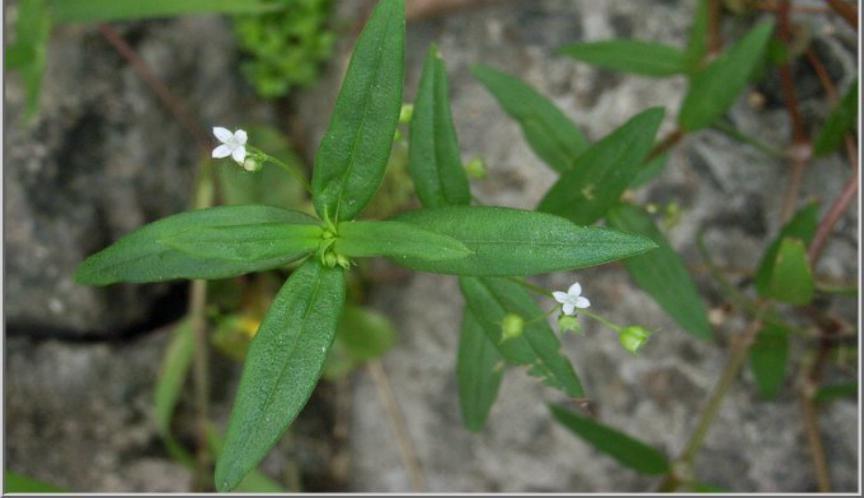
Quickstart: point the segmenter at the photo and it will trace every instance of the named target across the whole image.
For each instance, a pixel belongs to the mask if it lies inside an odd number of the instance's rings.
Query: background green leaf
[[[637,74],[645,76],[664,77],[683,73],[686,69],[685,54],[678,48],[658,43],[624,39],[616,39],[594,42],[577,43],[564,46],[560,49],[560,53],[586,63],[613,70]]]
[[[107,248],[87,258],[77,269],[75,278],[78,283],[89,285],[106,285],[119,282],[130,282],[134,283],[163,281],[182,278],[189,279],[214,279],[230,277],[250,272],[271,269],[289,262],[299,256],[294,254],[256,261],[235,261],[193,256],[176,250],[158,241],[176,237],[192,229],[227,227],[241,224],[292,223],[307,223],[315,219],[301,213],[265,206],[225,206],[185,212],[162,219],[141,228],[122,238]]]
[[[4,470],[3,482],[4,480],[3,493],[68,493],[68,491],[42,481],[8,470]]]
[[[579,129],[552,103],[529,86],[516,78],[483,65],[472,66],[472,73],[493,95],[506,113],[516,120],[521,127],[526,140],[537,155],[552,168],[560,172],[569,170],[573,165],[574,161],[590,144]]]
[[[702,339],[711,339],[712,333],[704,303],[681,258],[674,250],[648,214],[639,208],[628,204],[620,204],[607,213],[607,220],[611,226],[623,232],[634,233],[650,238],[659,248],[625,260],[624,264],[638,286],[644,290],[687,332]]]
[[[357,42],[329,124],[316,155],[313,177],[313,199],[316,210],[320,216],[342,221],[353,219],[372,198],[381,183],[389,156],[401,109],[404,72],[405,9],[403,0],[381,0],[371,15]]]
[[[466,205],[470,203],[471,198],[468,180],[462,165],[457,137],[451,116],[446,68],[437,47],[432,44],[425,59],[415,102],[411,125],[409,157],[408,167],[418,195],[423,205],[427,207],[441,207],[449,205]]]
[[[725,114],[738,98],[745,88],[758,65],[764,61],[764,50],[773,30],[773,22],[767,21],[759,24],[701,71],[694,74],[690,80],[689,90],[684,99],[678,117],[679,127],[691,132],[708,126]]]
[[[750,365],[755,378],[760,395],[764,398],[771,399],[776,397],[783,385],[785,378],[789,350],[788,331],[783,326],[767,322],[758,333],[750,351]]]
[[[189,464],[193,464],[193,459],[177,442],[171,433],[171,423],[175,409],[181,396],[183,387],[190,367],[195,347],[194,332],[191,321],[187,318],[180,322],[172,332],[172,337],[166,349],[155,387],[153,408],[157,431],[164,441],[169,452],[175,460]]]
[[[38,108],[38,102],[41,89],[41,83],[45,67],[47,46],[53,23],[53,19],[48,10],[45,0],[20,0],[18,4],[17,21],[15,25],[15,41],[6,48],[5,55],[7,68],[16,70],[20,73],[26,90],[25,111],[25,116],[29,118],[35,115]]]
[[[820,156],[825,155],[837,149],[841,144],[846,133],[854,129],[856,122],[859,105],[858,94],[858,84],[857,79],[851,86],[829,115],[822,129],[815,140],[813,147],[813,151],[815,155]]]
[[[572,169],[563,173],[540,202],[538,210],[562,216],[579,225],[589,225],[603,216],[607,210],[617,203],[621,195],[644,167],[643,162],[654,143],[654,138],[664,115],[663,108],[653,108],[642,112],[592,146],[577,159]]]
[[[392,348],[396,340],[396,331],[389,319],[384,315],[368,308],[354,305],[346,305],[339,324],[333,346],[330,350],[325,367],[324,377],[328,379],[338,379],[342,378],[369,360],[381,357]]]
[[[709,18],[709,0],[697,0],[697,5],[687,44],[685,51],[685,63],[689,72],[694,72],[699,70],[702,61],[707,53],[708,43],[708,38],[707,34]]]
[[[433,261],[407,257],[396,262],[402,265],[419,271],[476,276],[521,276],[588,267],[639,254],[654,248],[655,244],[644,237],[624,234],[608,229],[580,227],[560,217],[548,214],[500,207],[459,207],[414,210],[399,216],[396,220],[413,224],[421,228],[454,237],[475,253],[462,259]]]
[[[221,491],[231,490],[259,463],[278,440],[306,403],[320,377],[326,356],[334,337],[344,302],[345,292],[344,274],[340,268],[324,268],[315,260],[310,260],[293,273],[275,298],[249,348],[227,431],[224,450],[216,463],[215,486]]]
[[[49,0],[51,11],[57,21],[62,23],[75,22],[99,22],[170,17],[187,14],[195,14],[216,12],[227,13],[258,12],[279,9],[279,3],[274,0],[115,0]]]
[[[824,403],[832,401],[839,398],[849,398],[856,399],[858,396],[859,387],[857,382],[854,381],[850,382],[846,382],[826,385],[821,387],[817,392],[814,398],[814,400],[820,403]]]
[[[634,189],[643,186],[661,174],[665,168],[668,162],[669,156],[668,154],[662,154],[644,163],[628,186],[628,188]]]
[[[560,390],[575,399],[584,395],[581,383],[570,362],[560,351],[561,345],[553,330],[543,318],[545,313],[534,301],[529,293],[519,284],[510,280],[501,278],[473,278],[465,277],[460,279],[460,286],[471,313],[488,338],[498,348],[499,354],[510,363],[529,366],[528,374],[541,379],[546,385]],[[507,313],[513,313],[522,317],[525,322],[523,333],[518,337],[502,340],[501,323]]]
[[[407,258],[414,258],[433,261],[448,259],[459,259],[470,255],[471,251],[459,240],[433,231],[424,229],[412,224],[398,221],[352,221],[340,223],[337,228],[338,234],[335,244],[335,252],[348,257],[363,257],[386,256],[398,261]]]
[[[786,303],[797,305],[805,305],[811,301],[814,293],[815,287],[805,244],[798,238],[786,237],[781,240],[776,257],[773,261],[773,268],[763,297],[773,298]]]
[[[666,473],[670,470],[670,465],[666,457],[659,451],[654,448],[608,426],[604,425],[559,406],[549,405],[555,419],[595,448],[613,458],[623,465],[644,474],[655,475]]]
[[[498,394],[504,371],[504,360],[497,348],[469,309],[464,310],[457,356],[456,371],[459,390],[459,398],[462,417],[465,427],[472,431],[478,432],[482,430]]]
[[[819,206],[818,202],[812,202],[798,210],[793,216],[782,228],[778,235],[767,248],[761,259],[756,272],[755,281],[758,292],[764,296],[768,294],[781,241],[784,237],[792,237],[802,240],[805,244],[809,244],[814,235],[819,223]]]

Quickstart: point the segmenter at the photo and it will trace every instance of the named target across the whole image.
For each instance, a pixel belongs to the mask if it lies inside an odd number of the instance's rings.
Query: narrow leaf
[[[811,301],[814,293],[815,287],[805,244],[798,238],[785,237],[780,243],[776,258],[773,262],[773,269],[763,297],[773,298],[786,303],[797,305],[805,305]]]
[[[159,243],[193,257],[241,262],[264,261],[279,258],[296,259],[315,251],[322,241],[322,229],[316,220],[310,218],[299,223],[287,223],[273,222],[211,227],[194,227],[181,233],[160,239]]]
[[[345,279],[341,268],[324,268],[316,260],[310,260],[293,273],[277,295],[249,348],[227,431],[224,450],[216,464],[215,485],[221,491],[228,491],[236,487],[243,477],[263,459],[307,402],[321,374],[324,362],[333,340],[344,301]]]
[[[564,219],[550,214],[497,207],[449,207],[434,209],[422,209],[400,215],[397,220],[459,240],[474,253],[464,258],[434,261],[420,258],[406,258],[396,261],[401,265],[420,271],[475,276],[508,276],[529,275],[574,269],[597,265],[643,253],[657,246],[650,240],[640,236],[623,234],[609,229],[579,227]]]
[[[664,114],[662,108],[652,108],[639,114],[592,146],[577,159],[572,169],[564,173],[547,193],[538,206],[538,210],[563,216],[579,225],[589,225],[603,216],[607,210],[617,203],[621,195],[643,169],[643,161],[653,145],[655,136]]]
[[[789,349],[788,332],[783,326],[767,323],[758,333],[750,351],[750,364],[761,396],[766,399],[772,399],[776,397],[783,385],[785,379]]]
[[[353,305],[345,306],[339,326],[336,339],[345,349],[352,358],[358,361],[365,361],[380,357],[392,348],[396,340],[396,331],[393,325],[385,315],[364,307]]]
[[[45,0],[21,0],[18,4],[17,20],[15,26],[15,34],[14,43],[8,46],[5,53],[7,67],[16,70],[20,73],[26,90],[25,111],[25,116],[29,118],[35,115],[37,110],[43,75],[45,67],[47,46],[53,22]]]
[[[639,208],[628,204],[621,204],[609,211],[606,218],[611,226],[623,232],[639,234],[649,238],[657,244],[658,249],[625,260],[624,264],[637,285],[650,295],[684,330],[697,337],[710,340],[712,333],[705,306],[680,256],[673,249],[663,234],[655,225],[649,215]]]
[[[758,292],[764,296],[768,294],[782,238],[791,237],[802,240],[805,244],[809,244],[814,235],[819,223],[819,203],[813,202],[800,209],[782,228],[779,234],[766,250],[759,263],[755,277],[755,281]]]
[[[560,48],[561,53],[583,62],[613,70],[648,76],[660,77],[676,75],[686,71],[685,54],[678,48],[658,43],[624,39],[571,44]]]
[[[464,424],[469,430],[477,432],[482,430],[497,396],[503,375],[504,361],[497,348],[469,309],[465,309],[461,329],[456,368],[459,391],[460,407]]]
[[[429,50],[424,63],[412,117],[408,168],[422,204],[427,207],[441,207],[451,205],[466,205],[470,203],[470,192],[468,180],[462,165],[457,137],[451,116],[446,68],[437,47],[433,45]]]
[[[279,3],[271,0],[111,0],[49,0],[52,13],[59,22],[97,22],[172,17],[179,15],[207,13],[249,13],[271,11],[279,8]]]
[[[853,381],[822,386],[817,392],[814,398],[814,400],[820,403],[826,403],[841,398],[848,398],[857,399],[859,390],[858,382]]]
[[[319,216],[344,221],[353,219],[372,198],[381,183],[389,156],[401,109],[404,68],[405,9],[403,0],[381,0],[375,8],[357,42],[334,109],[329,126],[318,149],[313,176],[313,199]]]
[[[287,491],[278,483],[267,476],[257,469],[253,469],[248,473],[236,487],[234,491],[238,492],[261,493],[283,493]],[[222,453],[224,445],[224,439],[211,425],[207,432],[208,445],[212,454],[218,458]]]
[[[383,256],[390,257],[397,261],[407,258],[414,258],[433,261],[463,258],[471,254],[471,250],[458,240],[452,237],[421,228],[415,225],[398,221],[354,221],[339,223],[338,228],[338,237],[335,244],[336,253],[349,257],[366,257]]]
[[[302,213],[264,206],[241,206],[219,207],[186,212],[171,216],[147,225],[122,238],[107,248],[87,258],[77,269],[75,278],[78,283],[89,285],[106,285],[119,282],[154,282],[175,279],[214,279],[230,277],[250,272],[271,269],[285,264],[297,258],[298,254],[288,254],[268,259],[249,261],[236,261],[194,256],[174,249],[158,241],[177,237],[188,231],[209,228],[221,228],[239,225],[278,223],[311,223],[312,218]]]
[[[633,189],[643,186],[661,174],[665,168],[668,162],[669,156],[668,154],[662,154],[647,162],[644,162],[639,171],[627,187]]]
[[[595,448],[613,458],[623,465],[643,474],[656,475],[668,472],[670,468],[669,462],[665,455],[653,447],[648,445],[610,427],[587,418],[559,406],[550,405],[550,409],[556,420]]]
[[[773,30],[773,22],[768,21],[758,25],[705,68],[691,76],[689,90],[684,99],[678,117],[679,124],[684,130],[692,132],[711,125],[714,121],[722,117],[735,102],[747,85],[759,63],[764,62],[763,53]]]
[[[48,483],[8,470],[4,470],[3,481],[3,493],[68,493],[68,491]]]
[[[697,4],[693,22],[689,35],[687,45],[685,51],[685,63],[689,72],[694,72],[700,69],[700,65],[707,53],[708,43],[709,5],[709,0],[696,0]]]
[[[172,332],[172,337],[166,349],[154,392],[154,414],[157,431],[164,440],[169,451],[175,459],[189,463],[193,462],[191,456],[178,445],[171,432],[171,421],[190,367],[194,351],[194,332],[191,321],[187,318],[178,324]]]
[[[585,395],[581,383],[570,362],[560,351],[561,345],[553,330],[543,318],[545,313],[533,300],[531,296],[521,285],[507,279],[497,278],[466,278],[460,278],[460,286],[471,313],[483,330],[487,337],[497,348],[501,356],[511,363],[528,366],[528,374],[537,377],[545,384],[559,390],[572,397],[577,398]],[[504,316],[510,312],[522,317],[525,323],[523,333],[518,337],[503,340],[501,326]]]
[[[834,151],[840,146],[846,133],[854,129],[856,122],[859,102],[858,99],[858,82],[855,81],[828,117],[822,129],[814,142],[813,151],[815,155],[822,156]]]
[[[526,84],[511,76],[482,65],[472,67],[472,73],[496,98],[504,111],[518,122],[528,143],[537,155],[552,168],[560,172],[569,170],[573,165],[574,160],[588,147],[589,143],[581,131],[553,103]]]

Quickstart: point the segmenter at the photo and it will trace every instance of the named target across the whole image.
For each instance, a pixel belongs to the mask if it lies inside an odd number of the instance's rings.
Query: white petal
[[[247,132],[241,129],[238,129],[233,136],[235,143],[239,145],[245,145],[248,139]]]
[[[575,303],[574,303],[577,308],[586,308],[590,307],[590,301],[586,298],[581,296],[576,298]]]
[[[553,296],[556,301],[563,304],[563,303],[567,303],[569,300],[569,295],[566,293],[558,291],[554,291],[556,292],[553,292]]]
[[[570,303],[565,303],[562,308],[565,315],[574,315],[575,313],[575,308],[574,304]]]
[[[245,160],[246,154],[246,150],[244,146],[235,147],[231,153],[232,158],[238,163],[242,165],[243,161]]]
[[[213,149],[212,154],[212,158],[224,158],[230,156],[232,153],[232,147],[228,146],[229,145],[222,144]]]
[[[230,140],[234,135],[231,131],[223,127],[213,127],[213,133],[219,141],[224,143]]]
[[[573,296],[577,296],[581,295],[582,290],[581,285],[577,282],[570,286],[567,292],[569,295]]]

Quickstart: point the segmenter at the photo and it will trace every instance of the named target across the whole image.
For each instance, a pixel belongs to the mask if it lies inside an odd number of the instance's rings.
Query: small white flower
[[[246,155],[246,145],[248,137],[246,131],[239,129],[233,133],[228,129],[221,127],[213,127],[213,134],[222,143],[212,150],[212,158],[224,158],[231,156],[238,164],[243,165]]]
[[[577,282],[570,286],[566,293],[558,291],[553,292],[553,296],[556,301],[562,304],[563,311],[565,315],[575,315],[575,308],[588,308],[590,305],[590,301],[586,298],[581,296],[582,289],[580,284]]]

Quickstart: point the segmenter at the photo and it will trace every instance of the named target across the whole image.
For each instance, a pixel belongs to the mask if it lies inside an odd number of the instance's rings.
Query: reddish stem
[[[826,0],[826,3],[850,25],[854,30],[858,31],[858,12],[855,7],[841,0]]]
[[[815,265],[821,255],[825,245],[836,224],[855,198],[858,191],[859,185],[860,172],[857,159],[855,159],[853,165],[853,173],[840,195],[834,202],[829,210],[825,215],[819,225],[808,251],[808,256],[811,262],[811,267],[815,267]]]

